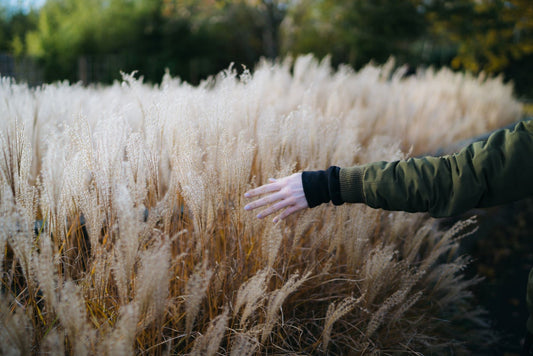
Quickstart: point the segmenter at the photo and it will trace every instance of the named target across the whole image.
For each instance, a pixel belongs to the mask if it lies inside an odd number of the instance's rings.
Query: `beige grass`
[[[532,116],[533,114],[533,104],[531,103],[529,103],[524,105],[524,115]]]
[[[382,67],[369,65],[358,72],[343,67],[334,73],[327,62],[319,63],[309,56],[277,64],[261,63],[253,74],[238,76],[230,69],[194,88],[166,75],[159,86],[147,85],[127,74],[122,82],[109,87],[88,87],[58,83],[32,89],[3,78],[0,83],[0,267],[2,286],[0,298],[0,353],[5,354],[216,354],[403,353],[464,353],[490,344],[490,333],[471,300],[470,287],[475,281],[465,279],[462,272],[469,259],[457,255],[458,238],[475,229],[475,221],[466,221],[449,231],[439,231],[437,222],[422,214],[391,213],[359,206],[320,206],[275,225],[269,220],[260,221],[244,210],[244,192],[272,178],[304,169],[324,169],[333,163],[342,166],[382,159],[392,159],[424,153],[517,120],[522,109],[502,80],[429,70],[407,78],[390,63]],[[34,235],[36,220],[43,221]]]

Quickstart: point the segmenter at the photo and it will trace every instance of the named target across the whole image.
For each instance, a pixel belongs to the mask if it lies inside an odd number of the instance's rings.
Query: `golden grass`
[[[332,164],[344,165],[423,153],[517,120],[523,108],[512,96],[512,89],[497,79],[478,78],[445,70],[422,72],[412,77],[403,77],[402,70],[392,71],[392,62],[382,67],[369,65],[357,73],[344,67],[333,73],[327,61],[319,63],[310,57],[300,57],[293,62],[260,64],[254,74],[246,73],[239,77],[230,69],[194,88],[167,75],[159,86],[149,86],[130,76],[110,87],[88,87],[58,83],[33,89],[2,79],[0,86],[0,179],[0,267],[2,285],[0,299],[0,354],[44,353],[81,355],[104,354],[297,354],[437,353],[464,353],[490,344],[491,334],[471,299],[470,286],[478,281],[466,279],[462,272],[469,259],[456,254],[459,239],[476,228],[475,220],[462,221],[450,231],[439,231],[436,221],[423,214],[390,213],[361,206],[321,206],[277,224],[244,211],[243,192],[272,178],[303,169],[323,169]]]
[[[525,106],[524,107],[523,111],[525,116],[533,116],[533,103],[527,103],[523,105]]]

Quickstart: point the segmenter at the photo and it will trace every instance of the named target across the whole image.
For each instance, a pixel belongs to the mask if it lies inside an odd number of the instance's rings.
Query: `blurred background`
[[[148,82],[159,83],[165,71],[193,84],[228,67],[233,62],[238,70],[243,66],[252,69],[260,58],[282,58],[303,53],[313,53],[320,58],[330,54],[333,66],[345,63],[357,69],[371,61],[382,63],[393,55],[398,65],[406,64],[410,67],[445,66],[478,74],[482,71],[492,75],[503,75],[506,81],[513,80],[518,97],[533,98],[533,37],[533,2],[527,0],[269,0],[0,0],[0,74],[33,84],[66,79],[86,83],[109,83],[121,77],[119,71],[131,72],[136,69]]]

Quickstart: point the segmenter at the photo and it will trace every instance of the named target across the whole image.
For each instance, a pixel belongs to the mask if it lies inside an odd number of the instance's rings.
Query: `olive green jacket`
[[[493,133],[486,141],[476,142],[466,147],[456,154],[439,157],[412,158],[393,162],[376,162],[348,168],[341,168],[339,172],[341,202],[364,203],[375,208],[413,212],[426,212],[435,217],[443,217],[456,215],[475,207],[488,207],[506,203],[533,195],[533,120],[519,122],[512,130],[500,130]]]

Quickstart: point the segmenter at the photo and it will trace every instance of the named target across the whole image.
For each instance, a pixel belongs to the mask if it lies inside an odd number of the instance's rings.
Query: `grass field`
[[[344,166],[384,159],[391,160],[432,151],[518,120],[524,108],[512,95],[512,88],[495,79],[459,74],[445,69],[406,76],[390,62],[381,67],[369,65],[357,72],[345,67],[333,72],[328,62],[302,56],[293,62],[260,64],[253,74],[229,70],[195,87],[167,75],[159,85],[148,85],[130,75],[109,87],[85,87],[76,84],[58,83],[32,89],[3,78],[0,86],[0,174],[0,278],[0,354],[59,354],[78,355],[145,354],[244,355],[267,354],[468,354],[489,349],[495,339],[481,309],[472,298],[472,289],[479,281],[463,272],[471,259],[460,253],[459,240],[477,229],[476,218],[463,220],[442,230],[440,222],[423,214],[392,213],[356,205],[318,207],[276,224],[244,211],[244,192],[272,178],[307,169],[324,169],[333,164]]]
[[[533,116],[533,103],[528,103],[524,104],[524,114],[527,116]]]

